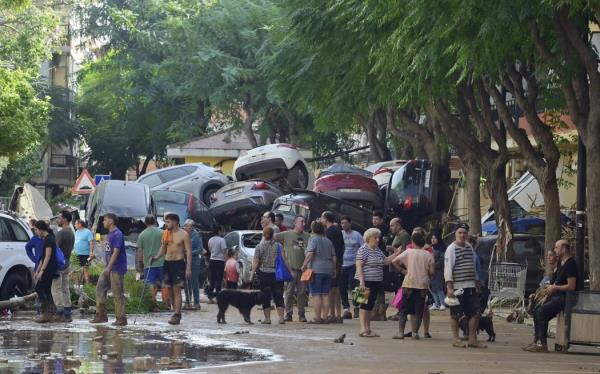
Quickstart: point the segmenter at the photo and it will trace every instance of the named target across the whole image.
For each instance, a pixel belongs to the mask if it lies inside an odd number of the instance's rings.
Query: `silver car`
[[[161,169],[148,173],[140,177],[137,182],[144,183],[152,190],[175,190],[192,193],[197,198],[203,202],[209,207],[214,200],[215,192],[222,187],[229,183],[229,179],[223,174],[213,168],[200,163],[178,165]]]
[[[250,284],[252,265],[255,249],[262,239],[262,231],[254,230],[244,230],[242,231],[233,231],[225,235],[224,239],[225,239],[228,249],[237,249],[238,253],[238,265],[240,276],[238,283],[239,286],[242,287]]]

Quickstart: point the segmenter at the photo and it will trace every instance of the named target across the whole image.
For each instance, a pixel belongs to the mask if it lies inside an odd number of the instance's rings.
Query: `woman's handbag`
[[[283,259],[282,252],[281,244],[277,244],[277,254],[275,266],[275,277],[277,281],[281,281],[288,282],[293,280],[292,276],[288,270]]]
[[[310,283],[313,281],[314,277],[314,272],[312,269],[308,268],[303,272],[301,277],[301,281],[306,283]]]
[[[391,304],[396,308],[399,310],[402,308],[403,290],[401,287],[397,292]]]

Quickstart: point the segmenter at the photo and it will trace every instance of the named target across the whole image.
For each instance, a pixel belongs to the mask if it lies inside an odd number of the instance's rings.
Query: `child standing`
[[[238,285],[239,276],[238,263],[238,256],[237,252],[232,249],[228,249],[228,259],[225,264],[224,277],[226,281],[227,286],[225,287],[228,289],[237,289]]]

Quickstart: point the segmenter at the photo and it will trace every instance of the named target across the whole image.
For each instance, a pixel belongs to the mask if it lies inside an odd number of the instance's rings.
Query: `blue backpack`
[[[64,270],[66,263],[64,254],[62,250],[57,246],[56,249],[56,255],[55,257],[57,266],[59,271],[60,271]]]

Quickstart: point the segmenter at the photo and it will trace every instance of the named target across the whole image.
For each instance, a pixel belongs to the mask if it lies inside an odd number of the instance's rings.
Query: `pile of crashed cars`
[[[102,216],[111,210],[119,216],[119,225],[124,232],[129,243],[135,243],[137,236],[145,228],[142,222],[145,214],[154,214],[160,217],[166,212],[178,212],[182,222],[189,218],[194,219],[206,242],[217,225],[224,225],[229,231],[225,237],[228,247],[238,250],[242,272],[240,283],[248,282],[254,249],[260,240],[260,216],[266,211],[280,213],[284,218],[283,225],[292,227],[295,216],[303,216],[308,223],[318,218],[324,210],[332,211],[339,217],[346,215],[352,217],[354,228],[362,232],[371,226],[373,210],[384,209],[398,213],[410,213],[418,208],[431,207],[431,194],[435,192],[431,180],[433,171],[429,162],[421,160],[407,161],[393,161],[377,164],[365,169],[343,164],[335,164],[321,171],[317,177],[297,148],[289,144],[269,144],[251,150],[235,161],[233,172],[233,181],[218,171],[202,164],[184,164],[157,170],[140,177],[137,182],[103,181],[89,198],[86,207],[86,217],[92,231],[103,233]]]

